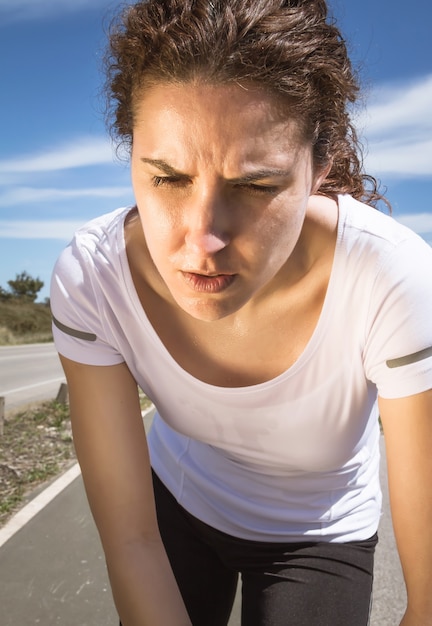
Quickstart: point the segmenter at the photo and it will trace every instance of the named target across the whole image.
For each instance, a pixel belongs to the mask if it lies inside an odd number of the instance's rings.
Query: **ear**
[[[311,191],[311,195],[314,195],[318,190],[330,172],[334,161],[330,161],[326,166],[314,173],[314,177]]]

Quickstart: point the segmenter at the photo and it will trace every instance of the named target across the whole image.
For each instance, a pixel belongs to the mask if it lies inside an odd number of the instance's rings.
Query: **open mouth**
[[[233,274],[225,274],[207,275],[190,272],[182,272],[186,282],[190,287],[196,291],[204,293],[219,293],[227,289],[234,281],[237,275]]]

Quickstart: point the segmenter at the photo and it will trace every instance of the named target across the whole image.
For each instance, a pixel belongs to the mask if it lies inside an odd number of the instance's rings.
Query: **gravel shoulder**
[[[19,410],[6,414],[3,436],[0,433],[0,528],[16,512],[24,505],[47,483],[65,471],[76,462],[68,404],[55,400],[26,406]],[[140,393],[140,403],[143,411],[153,405],[144,394]]]
[[[71,428],[68,405],[53,401],[32,405],[8,415],[5,420],[3,435],[0,435],[0,526],[4,524],[31,496],[35,489],[64,471],[76,461]]]

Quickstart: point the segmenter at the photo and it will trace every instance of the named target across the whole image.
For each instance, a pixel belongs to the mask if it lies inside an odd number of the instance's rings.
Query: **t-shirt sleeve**
[[[387,257],[378,272],[371,298],[367,329],[364,359],[367,378],[376,384],[380,396],[384,398],[395,398],[409,396],[432,388],[432,249],[420,237],[413,235],[397,245]]]
[[[53,322],[53,335],[56,348],[61,355],[78,362],[91,365],[114,365],[124,361],[109,335],[104,322],[104,305],[98,282],[98,275],[90,257],[85,250],[80,249],[75,240],[61,253],[52,273],[50,299]]]

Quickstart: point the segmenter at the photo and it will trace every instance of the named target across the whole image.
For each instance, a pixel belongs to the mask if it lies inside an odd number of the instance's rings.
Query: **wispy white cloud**
[[[394,217],[398,221],[411,229],[421,235],[429,234],[432,235],[432,213],[427,213],[426,212],[422,213],[404,214]]]
[[[40,151],[36,153],[24,155],[11,159],[0,161],[0,171],[7,174],[14,173],[26,173],[55,171],[104,164],[113,163],[115,157],[109,141],[104,137],[82,137],[70,143]]]
[[[0,238],[17,239],[51,239],[69,241],[72,237],[75,231],[82,225],[82,221],[63,220],[41,221],[29,221],[0,221]]]
[[[395,219],[409,228],[418,234],[432,247],[432,213],[421,212],[423,213],[419,213],[395,215]]]
[[[15,9],[24,9],[29,10],[36,5],[49,9],[53,9],[60,4],[63,9],[86,8],[93,8],[96,6],[107,5],[112,4],[112,0],[61,0],[61,2],[58,0],[37,0],[37,2],[34,0],[2,0],[0,7],[1,7],[1,11],[11,11]]]
[[[115,186],[113,175],[116,161],[111,144],[105,137],[82,137],[63,145],[51,146],[33,153],[16,156],[0,162],[0,207],[7,209],[21,205],[25,206],[65,201],[81,198],[116,198],[122,205],[131,202],[133,196],[129,180],[129,173],[126,177],[118,171],[114,178],[119,181]],[[86,181],[98,177],[86,187],[82,180],[74,187],[74,181],[77,175],[70,176],[70,171],[79,168],[83,169],[78,174],[80,180],[84,172]],[[62,183],[55,186],[42,186],[57,173],[56,180],[62,179]],[[99,166],[99,170],[91,170],[92,166]],[[107,185],[105,181],[110,181],[111,185]]]
[[[420,125],[432,130],[431,110],[432,100],[432,75],[428,75],[414,82],[409,82],[405,84],[383,85],[375,90],[366,114],[366,120],[369,132],[380,134],[384,131],[396,128],[407,128],[418,129]]]
[[[394,85],[384,85],[375,89],[366,110],[356,122],[367,142],[367,151],[365,161],[366,169],[373,174],[395,176],[402,178],[425,177],[432,177],[432,74],[412,82]]]
[[[19,187],[9,189],[0,195],[0,207],[9,207],[23,204],[28,205],[32,203],[62,201],[69,199],[80,198],[130,198],[132,193],[131,187],[104,187],[88,188],[68,189]]]
[[[378,140],[373,138],[369,143],[368,153],[365,160],[366,165],[366,169],[372,173],[376,173],[389,177],[393,176],[401,178],[432,177],[432,138],[428,140],[416,140],[414,139],[405,141],[397,136],[392,139],[386,140]]]
[[[119,4],[114,0],[1,0],[0,7],[0,12],[1,22],[4,27],[9,22],[24,21],[46,18],[63,14],[98,8],[111,8]]]

